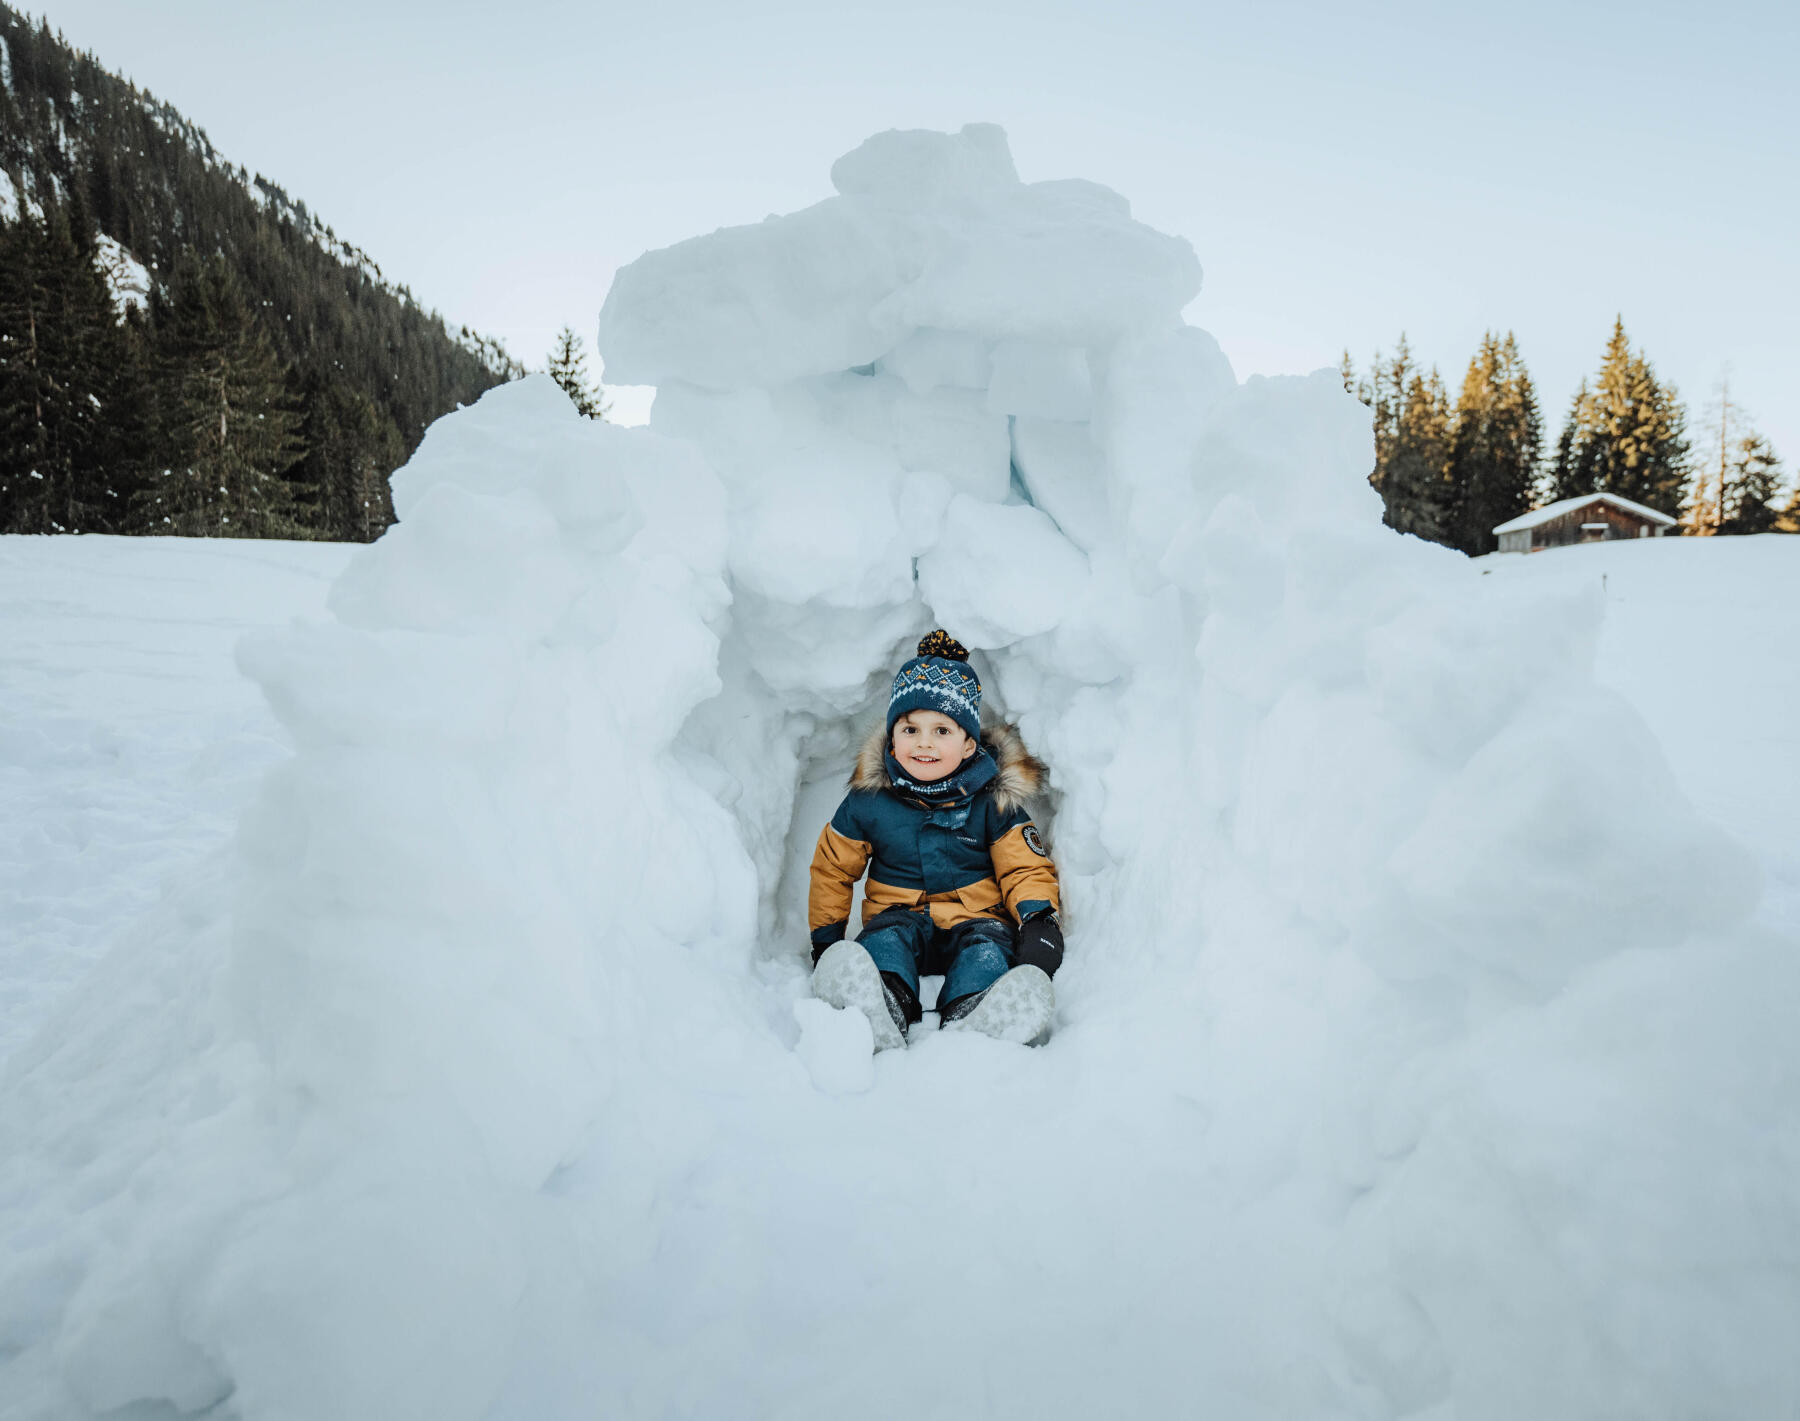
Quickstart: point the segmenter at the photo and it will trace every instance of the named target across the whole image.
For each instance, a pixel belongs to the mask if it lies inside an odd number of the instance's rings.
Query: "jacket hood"
[[[989,787],[998,809],[1007,814],[1043,791],[1048,779],[1047,767],[1027,749],[1015,726],[995,721],[983,727],[979,743],[996,762],[997,774]],[[862,791],[893,790],[894,784],[885,763],[889,737],[884,726],[878,725],[871,730],[858,755],[850,780],[851,788]]]

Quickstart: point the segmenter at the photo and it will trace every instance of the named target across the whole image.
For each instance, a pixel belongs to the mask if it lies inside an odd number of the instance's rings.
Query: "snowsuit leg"
[[[1014,965],[1015,931],[1009,923],[993,918],[978,918],[959,924],[947,932],[941,952],[948,964],[938,1006],[940,1012],[958,999],[986,990]]]
[[[937,931],[929,912],[897,907],[885,910],[869,921],[857,941],[869,954],[899,1000],[907,1020],[915,1024],[922,1016],[919,1004],[919,980],[921,960],[927,956]]]
[[[937,929],[928,911],[898,908],[890,908],[869,921],[858,941],[896,992],[909,1022],[919,1021],[919,974],[944,974],[945,981],[939,996],[939,1010],[958,999],[985,990],[1014,965],[1015,931],[1009,923],[993,918],[974,918],[947,930]]]

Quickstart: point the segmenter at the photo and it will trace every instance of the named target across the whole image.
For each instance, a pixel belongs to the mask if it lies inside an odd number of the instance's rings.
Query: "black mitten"
[[[840,922],[814,930],[810,945],[811,962],[815,968],[821,956],[829,947],[842,940],[845,935],[846,923]]]
[[[1057,916],[1054,910],[1046,910],[1027,919],[1020,928],[1015,945],[1015,956],[1019,965],[1035,965],[1052,977],[1061,964],[1064,951],[1063,938]]]

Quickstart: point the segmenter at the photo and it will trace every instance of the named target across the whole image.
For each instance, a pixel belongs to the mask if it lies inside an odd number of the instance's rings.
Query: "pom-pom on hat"
[[[934,710],[951,718],[970,736],[979,740],[981,687],[977,676],[968,663],[968,651],[945,631],[938,628],[919,641],[916,656],[902,665],[893,681],[886,724],[890,739],[896,721],[911,710]]]

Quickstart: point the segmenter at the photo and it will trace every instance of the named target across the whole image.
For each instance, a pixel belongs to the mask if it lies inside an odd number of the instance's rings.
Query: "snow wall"
[[[1794,951],[1743,926],[1758,889],[1743,854],[1688,809],[1636,714],[1590,677],[1601,601],[1486,589],[1471,563],[1381,527],[1367,415],[1332,375],[1237,382],[1214,340],[1180,320],[1201,279],[1191,248],[1133,221],[1125,200],[1086,181],[1020,183],[999,129],[880,134],[835,165],[833,199],[646,255],[619,274],[600,321],[608,377],[659,387],[649,432],[585,422],[543,377],[500,388],[435,426],[394,486],[401,521],[337,583],[329,621],[249,643],[240,654],[296,740],[229,858],[169,900],[9,1071],[1,1127],[0,1384],[12,1416],[320,1418],[1157,1415],[1482,1418],[1789,1414],[1800,1402],[1800,1185]],[[869,1064],[849,1023],[804,1002],[804,862],[897,661],[939,623],[971,646],[990,699],[1053,769],[1044,817],[1066,888],[1069,949],[1056,1039],[1039,1052],[933,1033]]]

